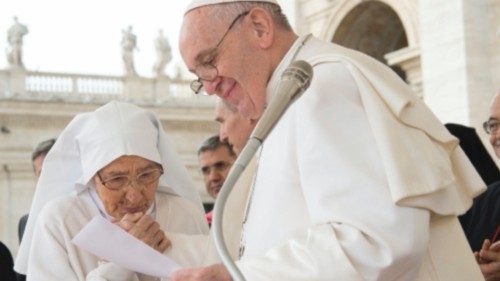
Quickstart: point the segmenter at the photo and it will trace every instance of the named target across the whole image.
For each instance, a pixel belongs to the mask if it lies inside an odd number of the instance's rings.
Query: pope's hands
[[[115,223],[130,234],[137,238],[143,242],[161,253],[171,246],[170,240],[166,237],[165,233],[161,230],[159,224],[155,221],[149,216],[142,213],[143,212],[137,212],[139,213],[127,214],[119,221],[114,221]]]
[[[231,277],[224,267],[220,264],[216,264],[206,267],[197,268],[181,269],[174,272],[170,277],[169,281],[232,281]]]
[[[485,240],[480,251],[474,253],[474,254],[482,272],[484,277],[485,277],[486,281],[500,281],[500,240],[492,244],[489,240]]]

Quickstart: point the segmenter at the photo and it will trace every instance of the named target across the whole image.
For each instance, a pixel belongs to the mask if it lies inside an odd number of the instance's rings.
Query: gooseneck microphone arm
[[[212,230],[214,234],[214,240],[217,251],[224,265],[234,281],[244,281],[246,280],[232,259],[224,242],[223,233],[223,213],[225,204],[230,193],[240,176],[263,142],[290,104],[297,99],[309,87],[313,74],[313,70],[309,63],[302,61],[295,61],[285,70],[282,76],[276,93],[272,98],[257,124],[245,146],[233,165],[218,195],[215,203]]]

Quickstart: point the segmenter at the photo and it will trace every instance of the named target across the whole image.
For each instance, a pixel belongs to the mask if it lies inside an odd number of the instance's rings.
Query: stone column
[[[10,74],[9,79],[9,85],[10,87],[8,89],[9,95],[14,95],[25,94],[26,90],[25,86],[27,74],[24,68],[14,67],[9,70]]]
[[[11,201],[12,183],[12,172],[10,167],[6,164],[2,164],[0,167],[0,174],[1,178],[0,183],[0,211],[0,235],[5,239],[6,237],[8,241],[4,241],[5,244],[10,244],[11,237],[10,232],[10,223],[12,205]]]
[[[162,101],[168,98],[172,94],[169,87],[170,87],[170,78],[166,76],[160,76],[153,80],[154,81],[154,85],[153,98],[158,102]]]
[[[153,83],[151,83],[150,79],[137,76],[125,76],[124,79],[124,90],[125,100],[132,102],[143,101],[151,101],[154,99],[153,94],[154,89],[152,88]]]
[[[18,222],[21,217],[29,211],[35,187],[35,178],[29,162],[21,163],[16,163],[17,161],[13,159],[8,163],[4,162],[4,158],[0,167],[0,234],[4,243],[8,246],[14,256],[17,252],[19,243],[18,236]]]
[[[9,72],[5,70],[0,70],[0,97],[7,96],[7,92],[9,81]]]
[[[424,100],[436,114],[442,122],[453,122],[473,126],[479,131],[481,122],[486,119],[488,104],[494,93],[492,85],[491,68],[489,63],[488,36],[488,12],[486,0],[449,0],[445,1],[425,0],[419,0],[419,13],[421,28],[421,40],[422,68]]]

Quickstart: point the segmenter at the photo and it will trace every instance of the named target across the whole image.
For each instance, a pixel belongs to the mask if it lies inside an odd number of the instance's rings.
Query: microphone
[[[277,90],[269,103],[252,133],[250,138],[256,138],[262,141],[266,138],[269,133],[291,103],[297,99],[309,87],[313,74],[312,66],[304,60],[294,61],[283,73]]]
[[[213,236],[216,248],[222,262],[230,274],[233,280],[238,281],[245,281],[244,277],[239,269],[231,258],[226,245],[225,246],[222,230],[222,216],[227,199],[233,187],[246,167],[253,157],[260,146],[291,103],[300,97],[303,92],[309,87],[313,75],[313,71],[311,65],[304,61],[294,61],[283,73],[276,92],[269,103],[253,131],[248,141],[233,165],[217,197],[214,208],[212,229],[215,236]]]

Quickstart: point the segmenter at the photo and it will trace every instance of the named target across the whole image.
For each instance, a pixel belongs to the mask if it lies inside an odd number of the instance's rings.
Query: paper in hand
[[[155,250],[131,235],[121,228],[98,215],[95,217],[73,238],[72,243],[85,250],[103,259],[133,271],[156,277],[168,277],[174,271],[180,268],[173,260]]]

